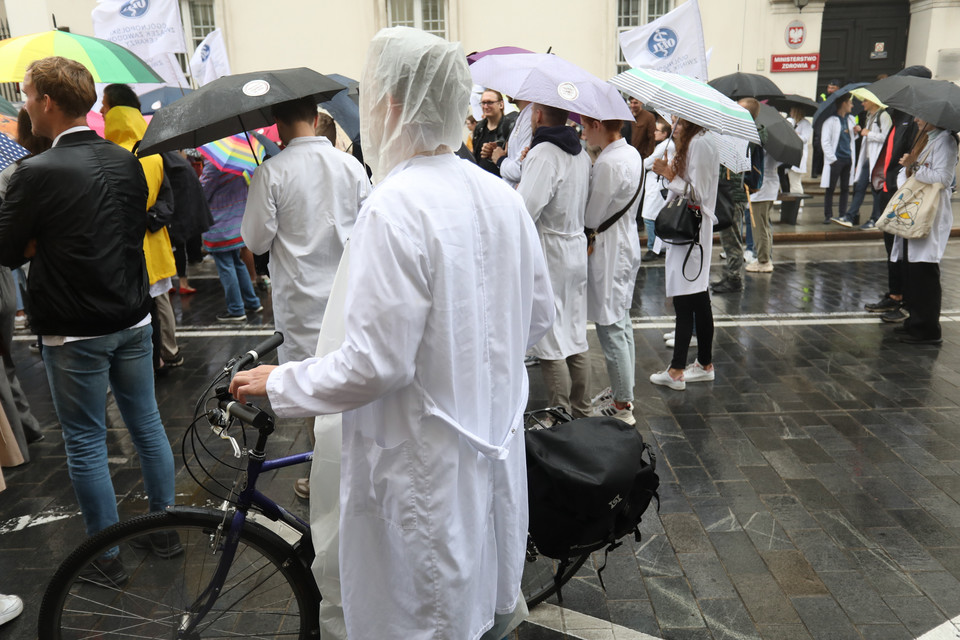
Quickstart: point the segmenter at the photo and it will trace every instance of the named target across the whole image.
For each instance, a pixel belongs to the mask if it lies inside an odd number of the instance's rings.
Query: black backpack
[[[620,545],[619,539],[632,532],[640,540],[639,523],[652,499],[658,497],[659,479],[655,471],[656,460],[651,450],[634,427],[614,418],[595,417],[574,420],[544,429],[527,429],[525,442],[526,448],[530,524],[529,533],[540,554],[561,561],[561,566],[566,560],[606,547],[607,553]],[[648,462],[642,458],[645,451]]]

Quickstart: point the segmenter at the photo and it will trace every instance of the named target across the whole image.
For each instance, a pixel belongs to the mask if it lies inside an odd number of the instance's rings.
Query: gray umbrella
[[[766,140],[763,145],[766,152],[779,161],[794,166],[799,165],[802,159],[803,147],[803,142],[786,119],[773,107],[761,103],[757,123],[765,128],[766,134]]]
[[[919,118],[940,128],[955,131],[960,130],[960,87],[951,82],[910,76],[891,76],[872,84],[867,88],[880,100],[889,107]]]
[[[213,81],[190,94],[156,111],[139,147],[138,155],[143,156],[166,151],[196,147],[238,133],[272,125],[275,121],[271,113],[271,106],[295,99],[309,97],[318,103],[328,100],[347,87],[342,84],[310,69],[302,68],[247,73],[223,77]]]
[[[753,97],[758,99],[775,98],[781,98],[785,95],[772,81],[764,76],[748,73],[738,72],[710,80],[708,84],[729,98],[736,100],[746,97]]]

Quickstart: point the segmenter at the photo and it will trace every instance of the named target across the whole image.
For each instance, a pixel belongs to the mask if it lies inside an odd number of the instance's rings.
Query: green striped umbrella
[[[735,102],[707,84],[686,76],[648,69],[632,68],[612,78],[610,82],[625,93],[636,98],[651,109],[675,115],[717,133],[735,137],[759,144],[760,142],[755,123],[749,112]]]
[[[60,56],[77,61],[89,69],[96,83],[164,83],[163,78],[158,75],[140,58],[120,45],[105,40],[56,30],[12,38],[0,41],[0,82],[22,82],[27,66],[33,61],[52,56]]]

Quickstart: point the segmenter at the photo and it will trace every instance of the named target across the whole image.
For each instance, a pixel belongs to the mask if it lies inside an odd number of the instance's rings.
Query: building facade
[[[400,24],[420,28],[462,43],[466,53],[508,44],[539,52],[552,51],[606,79],[624,67],[617,40],[618,33],[656,18],[686,0],[485,0],[352,0],[348,2],[321,0],[179,0],[188,48],[195,47],[212,28],[222,28],[233,72],[301,66],[358,78],[370,38],[382,27]],[[767,75],[785,92],[815,97],[833,77],[845,82],[874,80],[879,74],[895,72],[906,65],[925,64],[940,78],[960,80],[960,48],[952,32],[960,23],[960,0],[699,0],[706,44],[710,52],[709,74],[712,78],[739,70]],[[91,12],[97,0],[0,0],[12,36],[51,29],[54,15],[58,25],[77,33],[92,35]]]

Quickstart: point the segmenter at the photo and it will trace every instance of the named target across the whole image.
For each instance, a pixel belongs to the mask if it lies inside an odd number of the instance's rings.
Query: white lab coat
[[[507,144],[507,155],[500,165],[500,176],[512,187],[516,188],[520,181],[523,161],[521,157],[523,150],[530,145],[532,136],[532,103],[526,106],[519,112]]]
[[[644,197],[643,207],[641,211],[642,218],[648,220],[656,220],[657,216],[665,203],[662,191],[665,185],[658,175],[651,170],[655,160],[663,158],[670,164],[675,152],[675,145],[671,137],[667,139],[657,144],[653,153],[643,160],[643,167],[646,172],[643,199]]]
[[[342,447],[342,414],[316,416],[314,424],[315,445],[310,475],[310,494],[309,507],[311,534],[315,556],[311,568],[322,597],[320,604],[320,632],[323,640],[348,640],[343,612],[339,571],[340,480]],[[344,247],[342,258],[334,279],[324,315],[316,349],[316,357],[322,357],[342,346],[345,335],[344,313],[348,286],[350,245],[349,238]]]
[[[795,131],[803,144],[803,148],[802,157],[799,165],[791,166],[790,171],[804,175],[807,171],[807,163],[809,152],[809,147],[813,134],[813,127],[809,120],[805,118],[801,119],[799,123],[794,122],[793,118],[788,117],[787,119],[793,126]]]
[[[945,187],[940,191],[937,217],[932,226],[929,235],[925,238],[909,240],[908,261],[913,262],[939,263],[943,257],[953,224],[953,213],[950,199],[958,161],[958,144],[953,135],[940,129],[935,129],[928,134],[928,143],[918,160],[921,164],[914,176],[919,181],[930,184],[941,183]],[[890,261],[895,262],[899,260],[903,252],[903,238],[895,236],[890,255]],[[898,189],[906,182],[907,178],[905,169],[901,169],[898,178]]]
[[[343,346],[322,358],[282,365],[271,374],[266,387],[272,406],[279,416],[313,415],[343,412],[340,537],[340,573],[347,630],[351,639],[475,639],[492,626],[496,614],[508,614],[516,608],[526,551],[527,501],[522,417],[529,387],[522,355],[552,324],[554,307],[548,276],[536,232],[519,196],[499,179],[449,153],[417,157],[396,166],[365,203],[352,236]]]
[[[751,202],[771,202],[777,199],[780,189],[778,166],[782,163],[767,152],[764,155],[763,180],[761,186],[757,191],[750,194],[749,198]]]
[[[306,359],[314,355],[324,311],[345,241],[349,237],[360,206],[369,193],[370,185],[362,166],[351,156],[334,148],[326,137],[296,137],[280,154],[258,167],[253,176],[241,227],[241,234],[247,247],[257,255],[270,251],[270,271],[273,288],[273,310],[276,329],[284,334],[285,342],[278,350],[280,363]]]
[[[641,253],[636,218],[642,194],[637,194],[638,189],[642,189],[643,161],[636,149],[620,138],[607,145],[598,156],[591,171],[589,194],[585,212],[585,226],[594,229],[634,199],[629,209],[610,228],[596,236],[593,252],[588,258],[587,318],[601,325],[610,325],[621,320],[628,313],[631,306],[636,279],[641,260]]]
[[[856,170],[852,172],[852,181],[856,181],[862,171],[872,172],[882,149],[892,127],[892,119],[884,109],[868,119],[864,127],[868,132],[862,142]]]
[[[683,262],[690,246],[666,244],[665,271],[666,297],[699,293],[708,289],[713,236],[713,226],[716,221],[715,208],[720,163],[716,140],[711,132],[703,132],[691,140],[688,150],[686,177],[677,176],[665,185],[669,188],[668,202],[681,196],[689,184],[691,201],[701,207],[702,220],[699,241],[703,251],[701,256],[699,248],[693,248],[684,271]],[[686,278],[696,275],[699,269],[699,276],[692,281]]]
[[[821,147],[824,157],[820,186],[828,189],[831,170],[830,165],[837,160],[836,151],[841,131],[841,120],[835,115],[826,118],[821,131]],[[853,115],[848,115],[846,119],[849,132],[851,167],[856,167],[855,129],[856,123]],[[853,171],[851,171],[851,182],[853,179]]]
[[[543,142],[531,148],[524,162],[523,177],[517,189],[536,225],[553,288],[556,310],[556,320],[550,330],[530,352],[536,357],[549,360],[560,360],[588,350],[586,331],[587,317],[587,253],[584,229],[584,217],[589,188],[591,163],[586,152],[571,155],[550,142]]]

